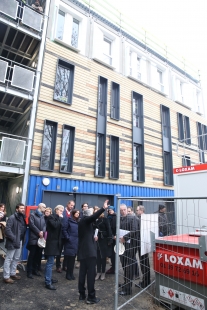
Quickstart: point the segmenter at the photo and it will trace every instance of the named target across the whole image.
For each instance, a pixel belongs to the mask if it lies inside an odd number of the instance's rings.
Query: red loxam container
[[[156,298],[163,303],[170,304],[172,310],[175,307],[179,306],[183,309],[207,309],[207,254],[206,250],[207,244],[207,235],[205,232],[204,235],[193,236],[188,234],[180,235],[173,235],[155,239],[155,248],[153,253],[153,257],[155,276],[155,282]]]

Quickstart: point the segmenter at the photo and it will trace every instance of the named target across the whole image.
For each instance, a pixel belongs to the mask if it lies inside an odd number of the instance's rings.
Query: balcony
[[[27,99],[31,100],[33,99],[33,95],[36,79],[36,70],[32,68],[25,66],[14,61],[12,61],[2,57],[0,57],[0,91],[8,93]]]
[[[6,134],[2,132],[0,132],[0,179],[8,177],[8,173],[11,178],[15,174],[24,174],[25,161],[27,149],[27,138],[21,136],[17,136],[10,134]]]
[[[25,32],[29,32],[32,35],[40,38],[41,36],[43,24],[44,18],[43,20],[44,15],[42,14],[43,10],[43,6],[37,7],[34,4],[35,1],[27,1],[27,5],[20,1],[21,2],[19,2],[15,0],[1,0],[0,3],[0,21],[12,27],[18,27],[21,31]]]

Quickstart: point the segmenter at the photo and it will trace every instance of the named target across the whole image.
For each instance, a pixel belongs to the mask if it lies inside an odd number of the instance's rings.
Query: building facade
[[[102,205],[104,199],[108,198],[111,204],[116,205],[116,193],[128,197],[156,197],[173,196],[173,168],[205,161],[205,153],[207,142],[203,134],[207,133],[207,121],[204,115],[204,104],[202,98],[202,91],[198,80],[169,58],[162,55],[138,38],[136,34],[112,22],[103,14],[78,1],[63,0],[51,0],[49,18],[36,116],[27,192],[27,205],[36,205],[42,201],[52,208],[59,203],[65,205],[68,200],[74,199],[78,208],[86,201],[91,205]]]

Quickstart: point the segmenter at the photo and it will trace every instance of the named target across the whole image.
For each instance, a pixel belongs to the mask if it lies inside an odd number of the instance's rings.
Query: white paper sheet
[[[151,242],[150,233],[151,231],[155,233],[155,238],[159,237],[158,236],[159,225],[158,224],[158,213],[154,213],[152,214],[142,214],[141,217],[141,229],[140,233],[141,251],[141,255],[143,255],[151,252]]]

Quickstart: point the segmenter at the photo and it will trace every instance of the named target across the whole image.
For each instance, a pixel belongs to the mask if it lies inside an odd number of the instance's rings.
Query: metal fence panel
[[[174,309],[179,306],[182,309],[207,309],[207,283],[206,279],[207,269],[207,219],[206,208],[207,200],[205,197],[191,198],[180,198],[176,197],[168,198],[164,197],[154,198],[144,198],[136,197],[132,198],[122,197],[118,197],[116,246],[119,250],[116,253],[115,294],[115,309],[140,309],[141,295],[145,293],[146,299],[151,297],[151,305],[145,305],[151,307],[153,303],[164,306],[169,309]],[[132,209],[128,209],[121,201],[133,200],[133,205]],[[121,233],[125,234],[122,240]],[[144,211],[141,215],[139,210]],[[129,230],[124,232],[121,229]]]

